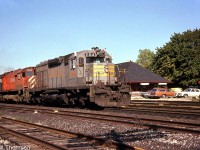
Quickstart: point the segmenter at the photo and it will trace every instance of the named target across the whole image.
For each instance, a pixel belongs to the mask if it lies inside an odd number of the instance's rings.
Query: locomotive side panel
[[[70,58],[69,59],[69,86],[78,88],[79,87],[85,86],[86,85],[85,82],[85,75],[84,71],[85,67],[85,56],[83,51],[75,53],[74,53],[72,57]]]
[[[39,90],[46,89],[47,87],[47,76],[48,72],[47,67],[47,62],[43,62],[36,66],[36,84],[35,89]]]
[[[52,65],[49,64],[48,67],[48,88],[61,88],[66,87],[68,83],[67,78],[67,67],[65,66],[63,60],[62,62],[52,66]]]
[[[77,85],[77,66],[76,65],[77,61],[75,56],[73,55],[70,59],[69,57],[69,61],[68,70],[69,68],[68,73],[68,86],[72,87],[76,87]]]
[[[59,58],[51,59],[53,60],[48,60],[48,69],[47,67],[48,73],[48,87],[49,89],[54,88],[65,88],[67,89],[69,87],[77,87],[77,76],[76,57],[74,57],[74,54],[70,54],[65,56],[60,56]]]
[[[85,62],[84,56],[84,52],[76,52],[78,53],[73,53],[68,59],[68,66],[66,66],[68,69],[68,79],[67,77],[68,83],[68,87],[72,87],[77,88],[80,86],[85,86],[85,82],[84,65],[84,60]]]
[[[0,101],[4,100],[3,99],[3,94],[2,96],[3,89],[2,88],[3,84],[3,80],[4,74],[0,75]]]
[[[6,73],[2,80],[3,80],[3,84],[2,87],[3,91],[14,91],[19,90],[23,88],[22,75],[22,71],[21,69],[17,69],[19,70],[12,71],[8,73]]]
[[[60,69],[60,66],[58,66],[54,67],[48,68],[48,77],[47,78],[48,82],[47,87],[49,88],[53,88],[60,87],[61,86],[61,82],[58,74],[58,70]]]
[[[2,77],[0,75],[0,93],[2,90]]]
[[[14,83],[13,87],[16,89],[14,90],[17,90],[23,89],[23,82],[22,71],[20,68],[19,71],[17,71],[14,75],[13,82],[14,80],[13,85]],[[9,79],[12,80],[12,77]]]

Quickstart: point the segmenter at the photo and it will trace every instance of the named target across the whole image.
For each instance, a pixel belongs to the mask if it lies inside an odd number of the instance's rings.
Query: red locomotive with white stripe
[[[30,88],[31,89],[34,88],[35,84],[36,84],[35,75],[35,67],[27,67],[27,68],[15,70],[16,71],[7,72],[1,75],[0,78],[0,100],[10,100],[18,102],[23,101],[27,101],[29,100],[25,98],[28,97]]]
[[[36,76],[35,75],[31,76],[28,80],[28,85],[29,89],[33,89],[35,87],[36,83]]]

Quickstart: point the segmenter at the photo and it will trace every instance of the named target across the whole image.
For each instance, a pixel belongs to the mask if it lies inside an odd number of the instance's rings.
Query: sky
[[[161,47],[166,44],[174,33],[181,33],[188,30],[193,30],[200,27],[200,0],[0,0],[0,74],[5,71],[37,65],[42,61],[65,55],[77,51],[89,49],[97,46],[102,49],[106,48],[107,52],[111,54],[114,63],[121,63],[129,60],[136,61],[140,49],[149,49],[156,52],[156,48]]]

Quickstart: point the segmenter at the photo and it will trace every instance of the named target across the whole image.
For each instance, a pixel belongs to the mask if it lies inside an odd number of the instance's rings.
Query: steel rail
[[[200,132],[200,130],[196,130],[189,128],[183,128],[164,125],[163,124],[159,125],[158,122],[170,124],[179,125],[184,125],[189,126],[200,127],[200,124],[198,123],[180,122],[176,121],[172,121],[153,119],[149,119],[137,117],[137,118],[135,117],[123,116],[102,114],[94,114],[82,112],[75,112],[64,110],[58,110],[60,111],[56,113],[51,110],[48,108],[37,108],[38,112],[40,109],[41,113],[46,113],[54,115],[60,115],[65,117],[69,116],[83,119],[99,120],[107,122],[113,122],[118,123],[125,124],[133,126],[134,125],[138,125],[142,127],[146,127],[154,130],[157,129],[165,129],[173,131],[179,131],[192,133],[199,134]],[[115,118],[114,120],[110,118],[101,118],[104,117],[117,117],[117,121]],[[33,111],[32,108],[24,108],[24,110],[31,111]],[[129,121],[124,121],[121,119],[130,119]],[[144,121],[150,122],[152,123],[147,123]],[[100,118],[95,117],[97,116],[100,116]],[[155,123],[153,124],[152,122],[156,122],[156,125]],[[66,114],[68,113],[73,113],[71,114]],[[91,115],[89,116],[84,116],[86,115]],[[17,106],[18,107],[22,109],[21,107]],[[132,121],[132,120],[136,120],[137,121]],[[79,116],[76,115],[78,114]],[[91,117],[92,116],[94,117]],[[131,120],[131,123],[130,121]]]
[[[86,138],[94,141],[94,140],[100,145],[107,147],[114,148],[118,148],[120,147],[124,149],[125,150],[143,150],[140,148],[132,146],[122,143],[120,143],[115,141],[107,140],[100,138],[92,136],[79,133],[74,133],[69,131],[53,128],[48,126],[44,126],[36,124],[26,122],[14,119],[12,119],[5,117],[1,117],[1,119],[11,121],[15,123],[18,123],[26,125],[43,129],[50,131],[55,132],[59,134],[68,135],[75,137],[86,137]],[[47,146],[54,147],[62,150],[63,149],[69,149],[64,147],[52,144],[49,145],[49,142],[46,142],[42,140],[35,138],[32,139],[37,140],[42,143],[42,142],[46,143]],[[7,130],[12,132],[14,130],[9,129]],[[32,138],[33,137],[27,135],[28,138]]]
[[[30,136],[26,134],[21,133],[5,127],[1,126],[0,127],[2,129],[6,131],[4,132],[8,132],[8,133],[18,137],[22,138],[26,140],[28,140],[32,142],[37,145],[43,145],[40,147],[43,147],[55,150],[66,150],[66,148],[56,145],[46,141],[44,141],[40,139],[36,138],[32,136]]]
[[[141,108],[133,107],[135,108],[128,109],[124,109],[121,111],[128,112],[126,111],[132,112],[130,111],[135,112],[141,112],[156,113],[163,113],[173,115],[180,115],[196,117],[200,118],[200,112],[189,112],[177,110],[178,111],[174,110],[169,110],[161,108],[160,110],[156,110],[152,108]]]
[[[123,108],[126,109],[138,107],[151,108],[156,108],[160,109],[158,108],[173,109],[180,109],[180,110],[182,109],[200,111],[200,107],[198,106],[190,106],[176,105],[167,105],[160,103],[156,103],[158,104],[131,104],[127,107]]]
[[[165,105],[180,105],[185,106],[183,105],[192,106],[200,106],[200,103],[199,102],[187,101],[180,101],[172,100],[174,101],[160,100],[133,100],[132,99],[131,104],[157,104],[161,103]]]

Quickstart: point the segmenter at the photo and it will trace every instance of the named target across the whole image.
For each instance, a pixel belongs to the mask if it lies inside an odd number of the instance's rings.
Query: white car
[[[184,90],[185,91],[179,92],[177,93],[177,97],[186,97],[184,98],[191,97],[195,97],[200,96],[200,89],[196,88],[188,88]]]

